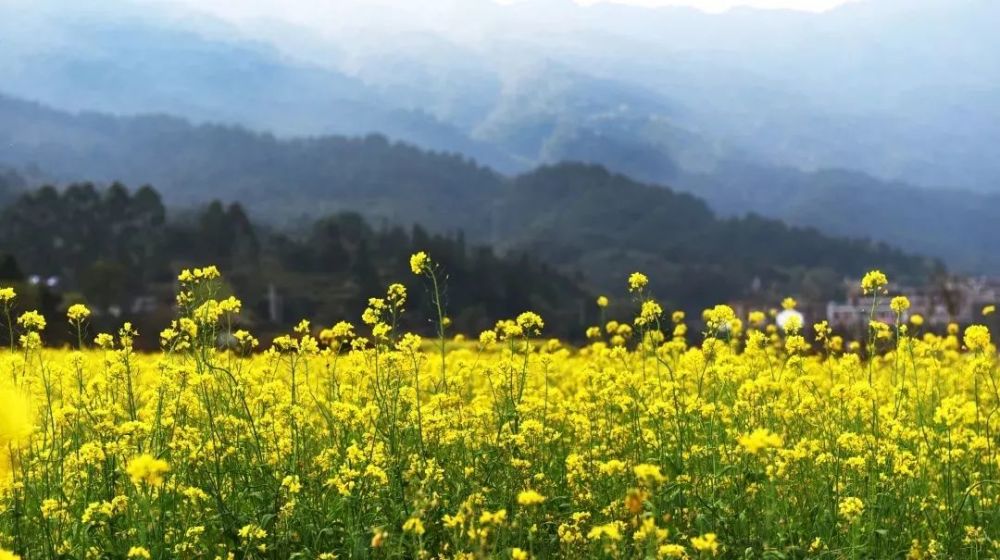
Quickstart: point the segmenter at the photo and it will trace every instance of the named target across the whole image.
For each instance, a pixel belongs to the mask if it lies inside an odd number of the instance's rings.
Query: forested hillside
[[[487,247],[467,245],[462,235],[444,236],[430,233],[421,228],[373,227],[356,213],[337,213],[301,226],[300,233],[289,234],[251,223],[240,205],[212,202],[190,211],[169,211],[151,186],[130,190],[118,183],[101,190],[90,184],[74,184],[63,190],[47,187],[24,193],[0,213],[0,282],[17,284],[23,304],[36,306],[53,319],[61,316],[60,309],[75,301],[84,301],[95,310],[98,325],[113,330],[123,320],[135,320],[145,330],[164,328],[164,320],[172,314],[174,279],[180,267],[213,263],[225,272],[231,288],[246,302],[244,319],[266,333],[285,328],[306,316],[325,324],[359,317],[368,298],[381,296],[391,282],[404,282],[411,287],[410,305],[421,311],[412,317],[424,316],[430,309],[427,291],[407,268],[409,255],[419,250],[431,252],[441,267],[445,303],[457,332],[474,333],[492,326],[496,319],[534,308],[563,323],[549,332],[564,337],[580,336],[585,307],[593,298],[577,279],[570,278],[532,256],[521,254],[497,255]],[[71,331],[57,326],[52,334],[57,340]],[[424,332],[427,326],[421,321],[408,326]],[[31,276],[40,279],[29,286]]]
[[[419,223],[438,231],[464,231],[472,239],[504,246],[515,230],[498,221],[503,207],[515,203],[504,199],[517,195],[519,182],[537,183],[531,174],[510,178],[457,154],[427,151],[377,135],[353,138],[337,136],[285,139],[232,126],[193,125],[181,119],[164,116],[115,117],[91,113],[75,115],[0,96],[0,164],[37,167],[53,179],[65,182],[80,180],[156,185],[169,205],[201,204],[215,197],[244,202],[250,214],[264,222],[283,226],[343,210],[358,210],[375,223]],[[915,188],[909,185],[887,184],[858,173],[836,172],[808,173],[787,169],[730,163],[709,174],[679,173],[677,180],[686,191],[695,193],[722,215],[738,217],[750,212],[817,229],[826,234],[883,241],[903,249],[940,258],[958,270],[969,272],[1000,271],[1000,255],[989,249],[988,240],[1000,236],[1000,206],[995,195]],[[669,188],[650,195],[643,211],[670,204],[678,198]],[[574,205],[588,204],[587,181],[568,186],[565,195],[575,197]],[[532,211],[544,211],[548,206],[528,204]]]
[[[935,264],[874,243],[834,239],[810,229],[791,229],[779,222],[757,217],[718,219],[703,200],[662,187],[645,185],[593,165],[563,163],[509,178],[457,155],[428,152],[378,136],[348,138],[335,136],[288,140],[235,127],[191,124],[171,117],[120,118],[94,114],[71,115],[8,99],[0,105],[0,139],[9,147],[0,161],[31,163],[56,178],[155,185],[168,205],[191,207],[216,199],[240,202],[256,222],[300,235],[307,233],[307,223],[333,213],[356,210],[377,227],[419,225],[435,232],[463,233],[472,243],[489,245],[504,253],[528,252],[572,275],[580,275],[594,291],[612,291],[639,261],[653,276],[658,293],[692,309],[718,301],[755,295],[778,297],[807,278],[817,300],[838,295],[841,279],[879,265],[898,275],[924,279],[938,268]]]

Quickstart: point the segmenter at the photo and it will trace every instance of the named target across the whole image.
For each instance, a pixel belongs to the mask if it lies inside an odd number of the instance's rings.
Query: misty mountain
[[[16,170],[0,166],[0,205],[4,205],[14,198],[17,194],[25,189],[29,185],[25,180]]]
[[[319,183],[365,151],[394,162],[407,149],[379,138],[356,140],[323,138],[324,134],[365,135],[374,132],[432,150],[463,154],[508,176],[564,161],[594,162],[644,182],[696,193],[724,217],[752,212],[837,235],[867,237],[943,259],[965,272],[1000,272],[1000,258],[988,245],[997,235],[996,195],[968,193],[993,190],[1000,175],[1000,101],[989,92],[1000,77],[1000,60],[987,24],[998,5],[978,0],[861,1],[823,14],[751,10],[709,14],[683,8],[650,9],[610,4],[582,7],[568,0],[531,0],[502,6],[487,0],[441,3],[436,11],[395,3],[390,15],[383,0],[349,0],[309,15],[317,21],[225,20],[174,5],[102,1],[80,8],[52,0],[20,4],[15,17],[1,19],[0,74],[7,92],[62,108],[116,114],[168,113],[206,125],[172,170],[161,165],[161,155],[186,138],[187,123],[151,116],[115,119],[88,113],[69,119],[38,106],[5,101],[2,123],[12,135],[2,159],[18,165],[35,162],[56,178],[151,181],[177,204],[202,199],[199,191],[236,173],[240,197],[260,198],[255,189],[283,182],[287,168],[256,164],[260,179],[250,180],[241,167],[206,154],[244,149],[293,157],[280,138],[304,137],[290,144],[337,155],[307,163],[321,168],[307,184]],[[385,190],[387,202],[345,187],[337,199],[370,206],[370,213],[394,221],[397,196],[423,220],[448,197],[423,200],[402,186]],[[487,183],[467,160],[439,176],[423,168],[402,182],[426,186],[431,180],[453,186],[444,193]],[[276,199],[276,214],[287,218],[300,203]],[[446,226],[464,229],[479,217],[456,216]],[[276,135],[230,134],[235,124]],[[342,204],[322,199],[314,203],[335,212]],[[212,181],[177,180],[185,175],[211,177]],[[131,141],[148,148],[132,154]]]
[[[826,170],[806,172],[797,169],[758,165],[728,161],[711,174],[692,174],[679,177],[674,184],[706,199],[713,209],[726,216],[739,216],[749,212],[776,217],[789,224],[814,227],[828,234],[840,236],[863,236],[885,241],[901,248],[941,258],[960,271],[972,273],[1000,273],[1000,257],[995,250],[1000,234],[1000,194],[924,188],[905,183],[880,181],[862,173],[843,170]]]
[[[658,291],[693,307],[751,294],[748,279],[760,279],[759,288],[775,299],[791,286],[815,285],[817,300],[836,294],[842,279],[878,266],[905,278],[924,279],[939,272],[938,263],[868,241],[833,238],[810,228],[791,228],[775,220],[754,217],[719,219],[702,199],[667,188],[640,183],[595,165],[559,164],[508,177],[458,155],[429,152],[379,136],[357,138],[330,136],[287,140],[233,126],[193,125],[174,117],[119,117],[90,113],[73,115],[0,96],[0,164],[32,165],[65,182],[85,180],[155,185],[170,206],[193,206],[215,199],[241,202],[253,217],[291,230],[334,212],[357,210],[379,227],[420,224],[436,232],[463,232],[470,242],[490,244],[502,252],[528,252],[568,274],[583,276],[594,289],[613,291],[637,265],[655,276]]]
[[[37,104],[0,96],[0,164],[36,167],[53,180],[67,182],[82,179],[156,185],[171,205],[197,204],[215,196],[242,201],[268,221],[286,223],[303,214],[313,217],[346,209],[361,209],[377,223],[417,222],[448,230],[462,230],[492,243],[495,199],[507,178],[460,155],[428,152],[378,136],[355,138],[329,136],[286,140],[234,126],[192,125],[182,119],[164,116],[115,117],[96,113],[67,114]],[[942,259],[962,272],[1000,272],[1000,257],[991,247],[1000,234],[1000,195],[917,188],[907,184],[883,182],[857,172],[837,171],[811,172],[731,161],[717,165],[711,173],[684,172],[670,161],[651,158],[648,162],[673,166],[671,185],[696,194],[723,216],[738,217],[750,212],[843,237],[865,237]],[[634,173],[642,181],[653,182],[647,173]],[[637,150],[624,153],[637,163]],[[577,136],[574,147],[585,146]],[[623,129],[622,142],[630,139]],[[579,151],[574,159],[586,160]],[[553,201],[555,208],[567,206]]]
[[[8,8],[16,17],[0,17],[0,36],[4,37],[4,48],[0,50],[0,69],[4,92],[74,111],[98,111],[114,114],[159,113],[177,115],[200,122],[239,124],[284,135],[312,135],[334,133],[357,135],[376,131],[434,149],[461,151],[502,168],[509,163],[500,152],[467,136],[463,131],[417,108],[403,107],[352,76],[287,57],[270,44],[248,40],[213,40],[205,37],[205,30],[225,25],[212,21],[159,21],[160,12],[140,10],[136,7],[119,11],[116,2],[98,2],[86,8],[57,9],[57,2]]]
[[[5,92],[66,109],[129,113],[165,112],[200,121],[237,123],[282,135],[381,133],[433,149],[462,152],[507,173],[568,159],[589,160],[649,181],[670,183],[678,170],[705,174],[730,161],[818,171],[829,168],[854,169],[887,181],[900,181],[928,187],[986,191],[1000,190],[1000,102],[993,85],[1000,81],[1000,47],[991,22],[1000,21],[1000,4],[987,0],[861,0],[824,13],[739,9],[712,15],[687,8],[650,8],[604,3],[584,7],[569,0],[526,0],[503,6],[490,0],[438,1],[426,6],[379,0],[348,0],[298,13],[289,5],[285,22],[271,17],[224,18],[195,2],[97,1],[82,7],[57,0],[8,0],[10,17],[0,18],[5,43],[0,55]]]
[[[354,14],[361,24],[338,25],[335,16],[302,26],[303,32],[323,30],[308,47],[293,45],[254,21],[237,23],[248,34],[264,37],[298,55],[357,76],[371,86],[406,92],[394,98],[471,131],[503,129],[505,124],[530,131],[537,163],[546,162],[535,137],[552,112],[571,116],[573,122],[599,134],[605,125],[631,126],[642,121],[664,123],[700,139],[694,150],[715,146],[708,154],[812,171],[828,168],[856,169],[884,180],[898,180],[925,186],[989,191],[1000,188],[1000,149],[994,140],[1000,133],[1000,104],[994,88],[1000,77],[1000,48],[992,23],[1000,20],[1000,4],[986,0],[863,0],[820,14],[775,10],[739,9],[712,15],[687,8],[647,8],[609,3],[581,6],[569,0],[529,0],[501,6],[488,0],[437,3],[438,11],[422,17],[418,7],[384,10],[386,0],[374,0],[367,9],[347,1],[335,15]],[[595,103],[567,105],[562,101],[587,96]],[[654,98],[654,103],[632,103],[633,93]],[[457,99],[474,99],[472,106],[455,103]],[[700,171],[716,160],[705,156]],[[613,156],[598,162],[614,167]],[[553,97],[553,89],[572,94]],[[602,91],[595,84],[615,85]]]
[[[483,206],[501,181],[496,173],[457,155],[428,153],[408,145],[391,143],[381,136],[358,138],[331,136],[287,140],[229,125],[192,125],[185,120],[167,116],[116,117],[98,113],[69,114],[0,96],[0,163],[37,166],[55,181],[72,182],[74,178],[105,182],[157,185],[168,202],[177,206],[201,203],[216,197],[244,203],[273,222],[292,219],[300,212],[316,217],[347,209],[363,207],[369,217],[396,222],[408,219],[420,223],[427,222],[456,198]],[[478,217],[458,213],[444,216],[442,229],[468,229],[478,223]]]

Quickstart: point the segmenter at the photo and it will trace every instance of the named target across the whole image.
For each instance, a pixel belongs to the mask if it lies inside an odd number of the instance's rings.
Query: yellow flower
[[[996,306],[992,304],[990,305],[983,306],[982,313],[983,316],[987,316],[993,314],[996,310]]]
[[[0,560],[21,560],[21,557],[8,550],[0,549]]]
[[[526,490],[518,493],[517,500],[518,504],[524,506],[532,506],[541,504],[545,501],[545,497],[533,490]]]
[[[422,342],[421,336],[410,333],[406,333],[397,344],[397,350],[414,353],[420,350]]]
[[[421,251],[414,254],[410,257],[410,268],[413,273],[418,275],[428,271],[431,263],[429,256],[425,252]]]
[[[619,541],[622,539],[621,530],[619,522],[613,522],[596,526],[588,532],[587,537],[589,540],[594,541],[605,539],[612,541]]]
[[[913,326],[918,327],[922,326],[924,323],[924,317],[919,314],[914,314],[910,316],[910,322]]]
[[[251,523],[244,526],[239,530],[238,535],[242,541],[246,541],[261,540],[267,537],[267,532],[263,528],[256,524]]]
[[[410,533],[419,536],[425,534],[425,528],[421,520],[416,517],[410,517],[403,524],[402,528],[405,533]]]
[[[750,454],[756,454],[763,449],[772,448],[780,448],[783,444],[782,438],[766,429],[757,429],[749,434],[740,436],[737,443]]]
[[[137,485],[144,484],[155,487],[161,486],[164,480],[163,477],[169,470],[169,466],[167,462],[163,460],[155,458],[148,454],[144,454],[132,459],[127,466],[126,471],[129,475],[133,483]]]
[[[529,560],[530,557],[528,552],[516,547],[511,549],[511,556],[512,560]]]
[[[641,326],[651,324],[657,321],[663,312],[661,306],[656,302],[652,300],[647,300],[642,303],[639,316],[635,320],[635,324]]]
[[[648,484],[655,484],[660,483],[666,480],[666,477],[662,474],[660,469],[658,466],[649,464],[639,464],[632,469],[637,478],[641,481]]]
[[[597,298],[596,303],[598,307],[602,308],[606,308],[609,304],[609,299],[605,296],[602,295]]]
[[[4,287],[0,289],[0,303],[6,304],[16,298],[16,293],[14,289],[10,287]]]
[[[536,334],[544,327],[544,323],[542,319],[538,314],[529,311],[520,314],[517,318],[517,325],[527,333]]]
[[[973,325],[966,328],[964,334],[963,338],[965,345],[969,350],[974,351],[986,350],[989,346],[991,341],[989,329],[985,326],[981,325]]]
[[[8,444],[22,440],[31,434],[33,430],[33,425],[31,419],[29,400],[18,391],[14,389],[0,388],[0,448],[6,448]],[[7,466],[0,462],[0,471]]]
[[[50,519],[58,517],[62,511],[63,507],[59,500],[48,498],[42,501],[40,508],[43,519]]]
[[[71,323],[79,323],[86,319],[92,312],[83,304],[78,303],[70,306],[67,311],[67,317]]]
[[[492,330],[487,330],[480,333],[479,340],[480,344],[485,347],[488,347],[496,343],[497,339],[497,335],[496,331]]]
[[[127,558],[135,558],[149,560],[151,556],[150,552],[146,548],[139,546],[134,546],[129,549],[127,554]]]
[[[300,482],[299,476],[295,475],[290,475],[285,477],[282,481],[282,487],[286,489],[289,494],[298,494],[301,490],[302,486]]]
[[[677,544],[662,544],[657,550],[658,556],[662,558],[686,558],[687,556],[686,550],[684,546]]]
[[[715,533],[707,533],[703,535],[691,538],[692,547],[699,552],[707,552],[713,555],[718,554],[720,544]]]
[[[402,284],[394,283],[388,287],[386,298],[391,304],[397,308],[401,308],[405,304],[407,295],[406,288]]]
[[[786,310],[795,309],[797,305],[797,301],[790,297],[786,297],[781,303],[782,308]]]
[[[639,272],[634,272],[629,276],[628,280],[629,292],[639,292],[647,286],[649,281],[647,276]]]
[[[859,519],[865,510],[865,506],[862,500],[856,497],[846,497],[839,502],[838,509],[838,514],[849,523],[853,523]]]
[[[500,509],[495,512],[485,511],[482,512],[479,518],[479,523],[484,524],[500,525],[506,522],[508,512],[504,509]]]
[[[870,294],[878,291],[883,288],[888,284],[888,280],[885,274],[878,270],[872,270],[864,275],[861,284],[862,289],[865,294]]]
[[[217,267],[213,265],[202,268],[188,269],[183,270],[178,276],[178,281],[183,284],[196,284],[203,281],[218,279],[221,275]]]
[[[28,330],[41,331],[45,329],[46,325],[46,320],[41,314],[36,311],[27,311],[20,316],[17,321],[21,326]]]
[[[892,298],[890,302],[890,307],[895,313],[899,314],[903,313],[910,308],[910,303],[907,297],[903,296],[897,296]]]
[[[713,330],[728,329],[730,325],[735,321],[736,315],[733,309],[727,305],[718,305],[710,309],[706,309],[703,313],[703,317],[708,327]]]

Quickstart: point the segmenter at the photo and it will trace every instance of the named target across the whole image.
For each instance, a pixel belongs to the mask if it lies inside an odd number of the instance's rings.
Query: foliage
[[[810,228],[794,228],[760,217],[718,219],[700,199],[668,189],[641,184],[597,166],[566,164],[545,167],[509,180],[456,157],[430,154],[376,137],[360,140],[329,138],[306,141],[283,142],[234,129],[180,127],[177,149],[150,159],[149,168],[166,170],[164,162],[176,156],[176,169],[186,169],[185,188],[194,200],[210,188],[213,195],[240,198],[239,206],[216,204],[166,223],[152,222],[136,236],[133,220],[164,212],[158,197],[144,188],[136,193],[136,216],[108,214],[114,204],[98,201],[103,196],[87,185],[70,186],[60,197],[52,188],[26,194],[8,207],[9,224],[0,226],[0,241],[14,253],[27,273],[46,273],[61,266],[68,278],[82,266],[95,266],[91,287],[109,286],[100,302],[110,302],[116,295],[137,295],[139,287],[111,288],[113,277],[135,269],[134,257],[121,261],[114,243],[145,247],[159,271],[147,271],[129,278],[164,278],[163,267],[170,261],[219,263],[227,272],[241,267],[246,271],[234,276],[243,292],[261,294],[287,270],[314,275],[335,272],[348,264],[337,262],[339,241],[321,238],[368,227],[344,223],[324,230],[323,219],[338,208],[354,208],[388,237],[402,242],[401,230],[417,224],[432,232],[450,232],[473,245],[488,245],[513,263],[526,253],[582,284],[585,291],[609,291],[637,262],[654,274],[656,292],[670,295],[670,303],[692,312],[720,300],[776,298],[810,284],[819,301],[839,294],[843,280],[879,263],[897,277],[919,284],[942,272],[940,265],[872,242],[828,237]],[[350,241],[395,257],[382,262],[398,262],[399,254],[419,248],[419,242],[392,250],[388,243],[374,243],[360,232]],[[579,302],[565,302],[564,316],[579,314]],[[225,144],[234,150],[219,158],[213,146]],[[299,283],[290,292],[307,295],[315,292]],[[47,246],[52,238],[72,241],[61,248]],[[509,305],[502,313],[485,317],[491,322],[514,311]],[[282,216],[299,216],[293,223],[274,224]],[[367,296],[361,282],[349,296]],[[510,276],[500,276],[502,284],[519,282]],[[295,311],[311,315],[313,308],[299,307]],[[286,188],[288,173],[299,178]],[[119,187],[105,198],[122,197]],[[483,293],[469,305],[490,299]],[[551,283],[533,284],[538,292]],[[62,258],[69,251],[78,251],[74,258]],[[175,186],[165,191],[179,196]],[[176,176],[163,182],[176,185]]]
[[[373,227],[358,214],[340,213],[300,225],[295,231],[275,231],[252,223],[240,205],[215,202],[197,210],[175,212],[170,220],[157,192],[147,186],[132,193],[117,183],[102,191],[90,184],[74,184],[61,191],[51,187],[25,192],[0,214],[0,250],[10,253],[0,263],[0,274],[10,281],[22,281],[22,294],[36,307],[51,316],[79,298],[96,309],[95,322],[106,329],[127,318],[144,329],[160,330],[168,319],[175,269],[187,263],[214,262],[229,274],[231,289],[248,297],[245,320],[263,334],[291,326],[292,319],[305,314],[324,322],[361,313],[366,298],[377,295],[383,282],[406,272],[405,258],[420,247],[432,250],[449,269],[448,290],[443,296],[456,327],[465,332],[477,332],[519,309],[532,307],[561,322],[560,336],[570,337],[582,327],[580,306],[591,299],[580,282],[516,250],[500,255],[485,247],[468,245],[461,234],[450,236],[431,234],[421,228]],[[58,278],[58,286],[26,286],[25,275]],[[157,310],[134,311],[136,298],[155,298]],[[426,292],[413,293],[411,300],[419,308],[430,304]],[[272,286],[281,304],[277,316],[270,310]],[[417,331],[427,330],[423,324],[406,324]],[[53,336],[66,338],[68,331],[59,330]]]

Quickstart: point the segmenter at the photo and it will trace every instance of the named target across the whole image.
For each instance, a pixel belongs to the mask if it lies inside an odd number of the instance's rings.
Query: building
[[[982,308],[1000,300],[1000,278],[952,278],[945,282],[918,287],[900,287],[890,290],[889,294],[879,297],[876,307],[872,310],[872,295],[864,295],[857,283],[852,283],[847,287],[844,301],[829,302],[826,307],[826,318],[832,327],[847,329],[865,326],[870,318],[890,324],[896,321],[896,314],[890,307],[891,298],[900,295],[907,297],[911,306],[904,316],[904,320],[915,314],[921,315],[928,326],[942,327],[951,322],[966,324],[979,320]]]

